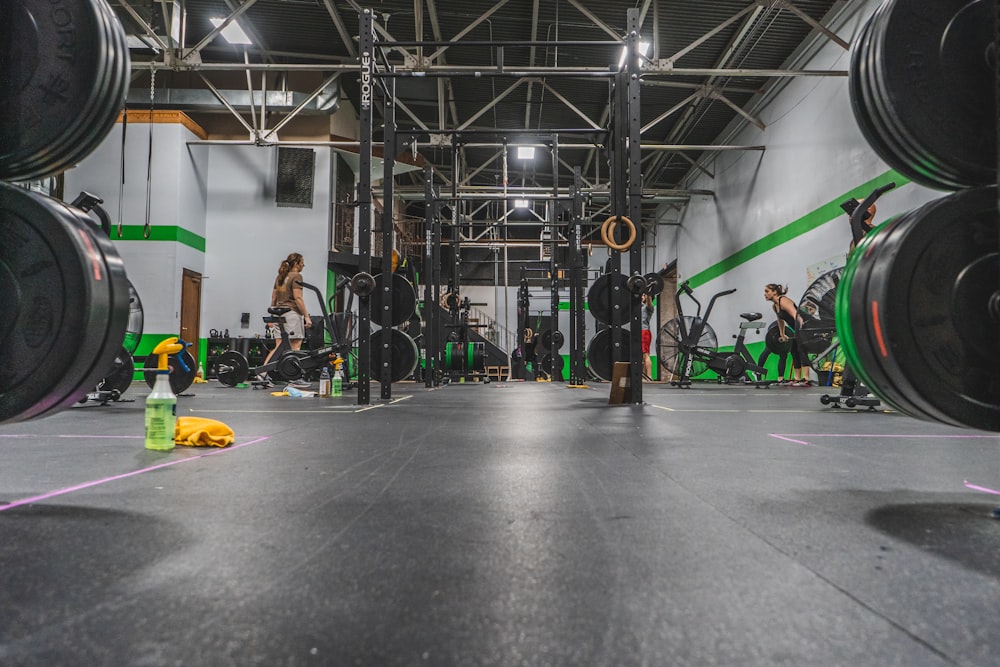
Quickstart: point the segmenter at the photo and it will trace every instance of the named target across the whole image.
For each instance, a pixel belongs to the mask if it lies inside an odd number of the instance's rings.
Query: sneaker
[[[792,386],[799,387],[811,387],[813,386],[810,380],[797,380],[792,383]]]
[[[305,380],[299,379],[287,383],[287,386],[292,387],[298,389],[307,389],[311,387],[311,383]]]

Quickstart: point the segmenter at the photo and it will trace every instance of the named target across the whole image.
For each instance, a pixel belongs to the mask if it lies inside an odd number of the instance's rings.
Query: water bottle
[[[331,389],[331,380],[328,367],[324,366],[321,371],[318,390],[318,396],[323,397],[329,397]]]
[[[338,368],[335,373],[332,382],[332,396],[336,397],[340,397],[342,394],[342,371]]]

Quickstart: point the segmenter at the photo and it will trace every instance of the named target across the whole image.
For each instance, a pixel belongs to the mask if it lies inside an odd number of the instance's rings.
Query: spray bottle
[[[178,342],[178,337],[171,337],[159,343],[152,352],[158,359],[155,382],[152,391],[146,400],[145,415],[145,448],[153,450],[167,451],[174,449],[174,438],[176,423],[176,396],[173,392],[169,380],[168,355],[180,353],[185,347]]]
[[[343,376],[341,366],[343,363],[343,359],[339,357],[332,362],[335,369],[332,381],[331,392],[332,397],[338,397],[342,395],[342,388]]]

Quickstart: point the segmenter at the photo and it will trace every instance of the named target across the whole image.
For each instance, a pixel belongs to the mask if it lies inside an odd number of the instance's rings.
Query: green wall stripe
[[[164,241],[181,243],[201,252],[205,252],[206,246],[205,238],[179,226],[167,226],[163,225],[151,226],[149,239],[143,237],[144,225],[123,225],[121,238],[118,237],[116,225],[112,225],[111,239],[129,241]]]
[[[815,210],[754,242],[726,258],[691,277],[689,281],[692,288],[700,286],[753,259],[793,239],[845,215],[839,204],[849,198],[864,198],[873,190],[890,182],[895,182],[897,187],[907,184],[910,180],[895,170],[891,170],[857,187]]]

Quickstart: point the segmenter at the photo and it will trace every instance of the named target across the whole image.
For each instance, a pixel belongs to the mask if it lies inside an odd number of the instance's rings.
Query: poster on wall
[[[843,255],[839,255],[834,257],[828,258],[806,267],[806,285],[812,284],[820,275],[844,266],[847,258]]]

